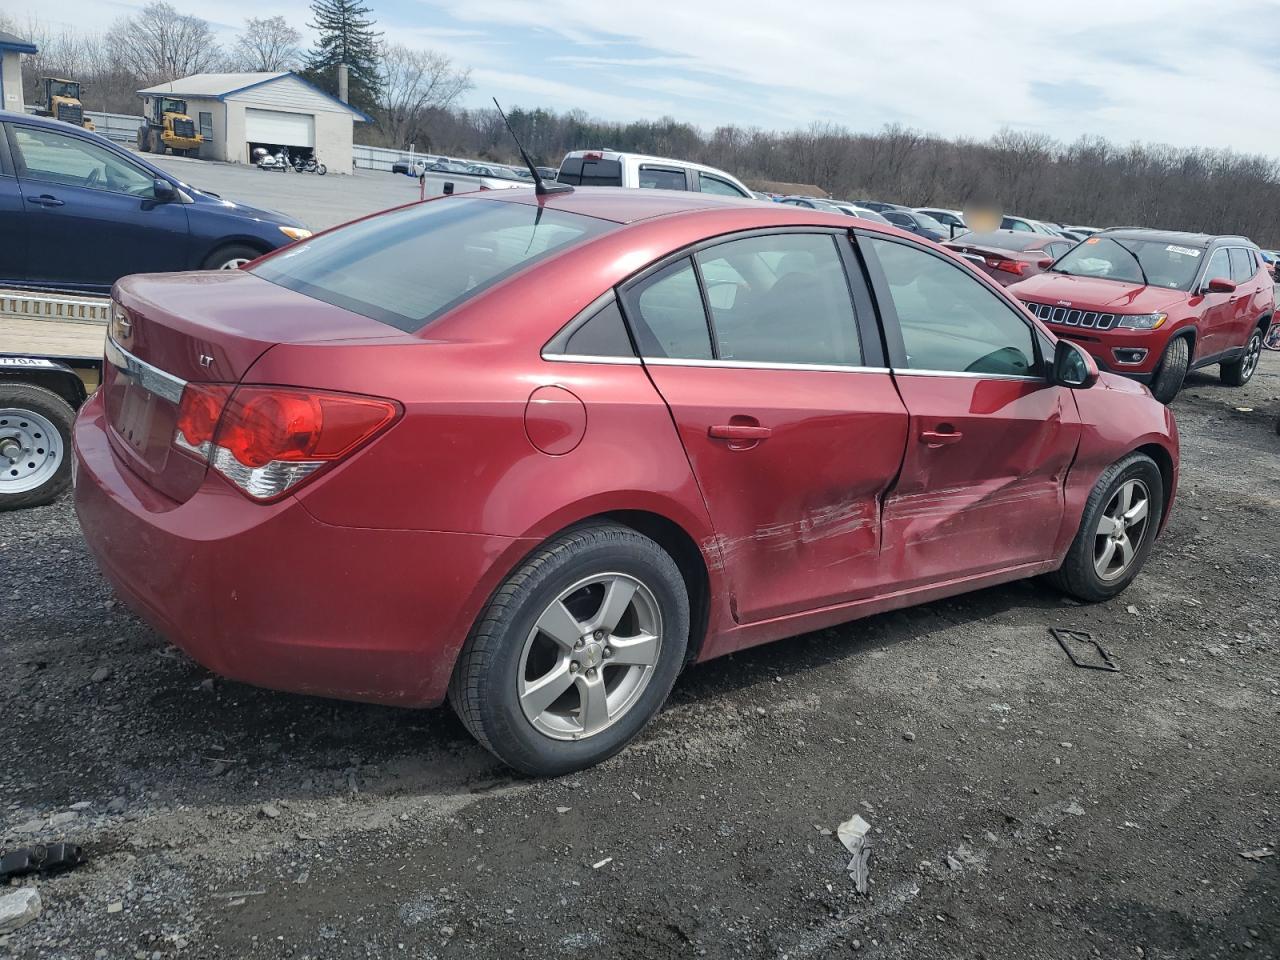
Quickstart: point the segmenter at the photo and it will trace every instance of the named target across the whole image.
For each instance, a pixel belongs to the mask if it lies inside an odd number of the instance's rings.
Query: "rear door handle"
[[[64,202],[50,195],[45,194],[39,196],[27,198],[29,202],[46,207],[56,207],[63,206]]]
[[[740,441],[745,440],[762,440],[771,436],[771,428],[763,426],[729,424],[727,425],[714,425],[709,427],[708,434],[711,438]]]
[[[942,431],[924,430],[919,435],[920,442],[924,443],[930,447],[939,447],[956,443],[963,439],[963,433],[954,430]]]

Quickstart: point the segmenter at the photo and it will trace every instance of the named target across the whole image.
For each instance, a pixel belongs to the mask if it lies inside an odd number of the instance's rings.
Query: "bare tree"
[[[301,42],[302,34],[279,15],[268,18],[248,18],[245,22],[245,28],[237,37],[232,55],[232,63],[236,69],[248,72],[273,72],[298,69],[302,60]]]
[[[470,69],[457,67],[449,56],[433,51],[412,49],[403,45],[383,43],[380,47],[380,63],[382,83],[379,99],[380,124],[388,142],[400,147],[423,140],[425,117],[431,111],[446,110],[453,106],[459,96],[471,87]]]
[[[138,13],[118,19],[107,34],[107,42],[115,59],[144,85],[153,84],[193,74],[212,71],[223,67],[225,59],[208,23],[197,17],[180,13],[164,0],[153,0]]]

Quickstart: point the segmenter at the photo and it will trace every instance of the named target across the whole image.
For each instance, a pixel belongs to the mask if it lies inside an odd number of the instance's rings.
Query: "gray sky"
[[[727,123],[785,130],[819,120],[870,131],[892,122],[946,135],[985,138],[1004,126],[1045,132],[1065,140],[1095,133],[1123,143],[1137,140],[1280,154],[1275,114],[1280,108],[1280,0],[1073,0],[1067,3],[1019,0],[804,0],[646,0],[642,3],[595,0],[368,0],[389,38],[412,45],[442,49],[473,69],[472,104],[487,103],[491,94],[512,105],[581,109],[607,119],[655,118],[667,114],[708,128]],[[22,22],[28,15],[95,30],[142,4],[139,0],[62,0],[54,6],[32,0],[5,0],[6,11]],[[203,16],[229,39],[240,22],[229,17],[238,5],[208,0],[170,0],[181,10]],[[306,0],[263,0],[239,9],[258,17],[280,13],[302,28],[308,17]]]

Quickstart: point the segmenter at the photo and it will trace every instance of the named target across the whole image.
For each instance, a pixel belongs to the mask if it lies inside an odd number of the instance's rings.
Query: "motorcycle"
[[[259,170],[278,170],[283,173],[287,173],[292,166],[288,152],[285,148],[282,148],[274,155],[264,148],[255,148],[254,155]]]
[[[315,173],[323,177],[327,172],[327,168],[324,164],[319,162],[314,155],[306,157],[300,156],[294,158],[293,163],[294,170],[299,173]]]

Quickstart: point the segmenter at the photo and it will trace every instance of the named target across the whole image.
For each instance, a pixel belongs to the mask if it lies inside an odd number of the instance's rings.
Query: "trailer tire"
[[[71,406],[54,392],[33,384],[0,382],[0,512],[51,503],[70,487],[72,462],[71,430],[75,414]]]

